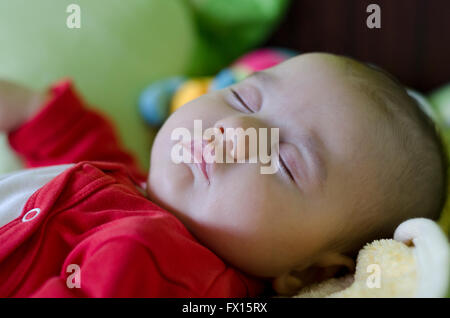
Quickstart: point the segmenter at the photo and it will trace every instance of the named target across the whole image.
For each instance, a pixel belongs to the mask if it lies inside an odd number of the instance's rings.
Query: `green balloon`
[[[436,111],[436,112],[440,117],[441,121],[443,125],[440,128],[443,137],[445,142],[448,149],[450,149],[450,84],[446,85],[434,90],[428,97],[431,104]]]
[[[182,1],[152,0],[41,0],[37,1],[23,0],[0,0],[0,77],[16,81],[37,89],[45,89],[52,83],[64,77],[72,78],[77,88],[91,107],[99,109],[110,118],[117,127],[121,140],[126,147],[137,156],[143,168],[147,168],[149,163],[151,142],[153,134],[140,118],[136,104],[139,94],[148,84],[157,79],[183,73],[190,61],[195,39],[194,21]],[[77,4],[80,9],[80,28],[69,28],[67,23],[75,21],[74,11],[67,12],[69,4]]]
[[[450,83],[433,91],[429,96],[430,102],[440,115],[446,124],[446,126],[450,127]]]
[[[17,81],[33,88],[42,90],[61,78],[69,77],[73,79],[75,86],[91,107],[99,109],[111,119],[117,128],[122,142],[137,158],[145,170],[149,165],[151,144],[156,132],[145,125],[138,112],[137,101],[142,90],[154,81],[176,75],[212,75],[236,58],[264,40],[285,12],[290,0],[81,0],[0,0],[0,78]],[[0,143],[0,172],[18,166],[14,155]],[[78,21],[76,12],[71,7],[74,3],[80,11]],[[79,21],[81,28],[72,28]]]

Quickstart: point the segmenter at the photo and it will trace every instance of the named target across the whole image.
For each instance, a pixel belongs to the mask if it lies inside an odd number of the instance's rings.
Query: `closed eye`
[[[246,111],[247,112],[253,113],[253,111],[236,91],[232,88],[230,88],[230,89],[236,100],[239,104],[240,105],[244,107]]]
[[[283,159],[283,158],[280,152],[279,156],[279,160],[281,171],[293,181],[295,182],[294,176],[292,174],[290,170]]]

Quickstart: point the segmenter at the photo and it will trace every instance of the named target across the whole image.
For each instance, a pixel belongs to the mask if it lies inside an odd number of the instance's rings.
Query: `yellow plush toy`
[[[339,278],[334,278],[321,283],[303,288],[295,297],[450,297],[450,247],[448,237],[450,233],[450,193],[447,189],[447,201],[438,222],[422,218],[408,220],[399,225],[395,231],[393,239],[387,239],[377,240],[365,246],[358,254],[355,274]],[[437,113],[433,114],[433,110],[428,102],[416,92],[409,91],[410,95],[415,98],[426,113],[432,117],[438,128],[442,127]],[[446,145],[449,150],[450,145]]]
[[[331,297],[335,298],[350,297],[449,297],[450,255],[450,250],[447,237],[437,223],[428,219],[418,218],[406,221],[399,225],[396,230],[393,239],[378,240],[368,244],[359,252],[355,274],[339,278],[334,278],[318,284],[304,288],[294,297],[304,298],[309,297]]]

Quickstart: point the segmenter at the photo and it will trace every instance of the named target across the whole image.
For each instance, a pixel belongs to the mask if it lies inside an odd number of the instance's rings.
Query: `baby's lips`
[[[227,141],[223,140],[217,141],[210,141],[212,142],[204,141],[203,144],[204,148],[203,149],[203,156],[204,160],[208,163],[225,163],[234,162],[234,143],[230,140]]]
[[[195,163],[199,163],[203,162],[203,147],[204,147],[210,142],[208,142],[204,140],[193,140],[188,142],[182,141],[180,142],[183,148],[190,152],[194,159],[190,161]]]

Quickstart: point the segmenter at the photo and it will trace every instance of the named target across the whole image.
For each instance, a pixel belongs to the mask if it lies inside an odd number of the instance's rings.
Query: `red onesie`
[[[26,203],[20,216],[0,228],[0,297],[235,297],[256,296],[263,291],[264,285],[262,281],[244,274],[225,263],[210,250],[200,244],[176,217],[148,200],[140,189],[147,176],[140,171],[133,158],[121,148],[112,127],[106,119],[85,107],[67,80],[52,87],[52,98],[37,115],[9,135],[10,144],[30,168],[43,166],[76,163],[33,194]]]

